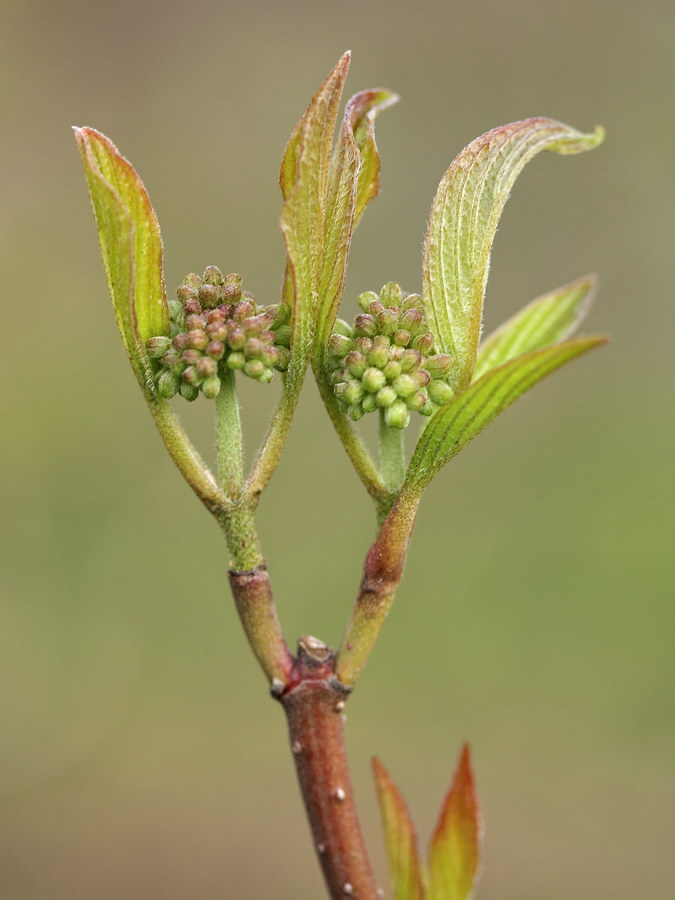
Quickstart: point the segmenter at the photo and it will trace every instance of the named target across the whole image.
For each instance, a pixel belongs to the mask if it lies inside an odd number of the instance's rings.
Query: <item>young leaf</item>
[[[334,131],[338,108],[350,62],[350,53],[345,53],[314,95],[305,113],[292,133],[282,161],[280,176],[280,185],[285,202],[280,219],[280,225],[286,244],[288,261],[285,283],[285,295],[292,308],[291,358],[288,377],[296,386],[302,380],[309,358],[319,297],[321,278],[329,171]]]
[[[372,764],[383,825],[392,885],[394,892],[394,900],[424,900],[425,896],[422,873],[417,844],[417,836],[406,805],[399,791],[379,759],[374,758]]]
[[[480,344],[473,377],[474,381],[486,372],[517,356],[525,354],[559,342],[572,335],[587,313],[593,300],[597,284],[596,276],[591,275],[566,285],[537,298],[504,323]]]
[[[155,396],[153,375],[144,344],[149,337],[169,334],[169,318],[162,267],[162,245],[158,222],[143,183],[133,168],[108,138],[91,128],[75,128],[75,133],[82,159],[98,230],[102,256],[119,328],[134,371],[147,397]]]
[[[546,376],[574,358],[608,341],[603,337],[590,337],[559,344],[510,360],[497,368],[489,371],[437,411],[420,437],[408,468],[407,485],[416,493],[425,487],[437,472],[486,426],[524,393]]]
[[[465,743],[453,779],[452,785],[445,799],[431,843],[429,855],[429,900],[470,900],[478,875],[481,829],[479,808],[470,760],[469,747]]]
[[[496,128],[475,140],[460,153],[444,175],[432,205],[424,247],[423,274],[424,301],[439,351],[450,354],[454,361],[453,387],[463,390],[470,382],[479,343],[483,303],[491,249],[500,216],[515,180],[527,162],[544,149],[563,154],[579,153],[597,146],[603,138],[603,130],[597,129],[594,134],[583,134],[552,119],[534,118]]]

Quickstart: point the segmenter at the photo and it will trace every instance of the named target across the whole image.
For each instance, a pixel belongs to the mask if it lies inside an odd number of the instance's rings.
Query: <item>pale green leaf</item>
[[[438,822],[432,838],[429,856],[429,883],[428,900],[469,900],[472,896],[478,874],[481,830],[480,815],[468,745],[465,743],[455,772],[452,785],[445,798]]]
[[[522,309],[481,342],[473,375],[475,381],[488,370],[496,367],[513,358],[559,342],[572,335],[589,310],[597,285],[596,277],[591,275],[551,291],[536,299]]]
[[[394,900],[424,900],[425,896],[421,864],[419,858],[416,832],[404,800],[379,758],[373,758],[373,767],[378,799],[383,825]]]
[[[567,362],[607,341],[605,337],[590,337],[551,346],[511,360],[497,368],[489,371],[436,412],[420,437],[408,469],[407,485],[416,492],[423,488],[443,466],[459,453],[468,442],[524,393],[546,376]]]
[[[155,394],[152,369],[145,350],[145,343],[149,337],[169,334],[169,318],[162,267],[162,245],[158,222],[144,185],[133,168],[108,138],[91,128],[75,128],[75,133],[82,159],[97,226],[104,265],[118,323],[126,349],[139,382],[148,396]]]
[[[425,305],[438,350],[450,354],[454,360],[453,386],[460,391],[469,384],[476,359],[481,327],[483,303],[492,244],[501,214],[514,182],[526,163],[544,149],[563,154],[579,153],[597,146],[604,135],[600,128],[592,134],[583,134],[552,119],[534,118],[496,128],[475,140],[458,155],[443,177],[432,205],[424,247],[423,288]]]

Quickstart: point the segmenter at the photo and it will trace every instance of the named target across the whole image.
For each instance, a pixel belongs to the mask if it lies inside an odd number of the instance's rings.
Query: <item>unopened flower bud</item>
[[[274,372],[272,368],[266,367],[261,375],[257,379],[258,382],[264,384],[270,383],[274,377]]]
[[[199,393],[199,389],[197,386],[189,384],[184,381],[180,383],[180,393],[183,398],[190,402],[191,402],[197,399]]]
[[[157,388],[160,395],[167,399],[171,399],[179,391],[180,383],[178,376],[173,372],[167,369],[161,372],[157,378]]]
[[[398,399],[385,409],[384,416],[385,423],[390,427],[402,429],[408,425],[410,420],[410,415],[406,405],[403,400]]]
[[[382,389],[386,384],[386,377],[384,373],[380,368],[374,367],[368,367],[363,373],[361,380],[364,388],[371,393],[376,393]]]
[[[355,350],[353,350],[345,356],[343,363],[354,377],[359,378],[364,374],[367,366],[366,358],[362,354]]]
[[[175,367],[178,363],[181,357],[178,351],[171,347],[162,357],[160,361],[162,365],[166,368],[171,368]]]
[[[407,347],[411,339],[411,336],[410,332],[404,329],[399,329],[394,333],[393,338],[394,343],[404,348]]]
[[[265,371],[265,367],[261,360],[257,359],[250,359],[252,360],[247,360],[243,367],[243,373],[252,378],[257,379],[261,377]]]
[[[204,271],[203,280],[206,284],[215,285],[221,285],[223,282],[223,276],[221,270],[215,266],[208,266]]]
[[[374,291],[368,291],[358,295],[357,302],[364,312],[368,312],[371,303],[379,301],[379,297]]]
[[[197,350],[193,349],[189,349],[183,352],[182,357],[183,362],[187,365],[194,365],[198,362],[201,357],[201,353]]]
[[[234,305],[233,316],[237,321],[241,322],[245,319],[251,317],[255,312],[255,306],[251,301],[244,299]]]
[[[225,277],[223,285],[223,297],[225,302],[230,303],[236,303],[241,299],[242,293],[242,281],[241,276],[235,273],[230,273]]]
[[[396,282],[389,282],[383,286],[380,292],[380,300],[385,307],[397,307],[401,305],[402,297],[401,287]]]
[[[348,383],[343,395],[345,402],[351,405],[360,402],[364,393],[364,388],[360,381],[355,380]]]
[[[434,342],[434,336],[429,332],[415,336],[412,341],[412,347],[418,350],[423,354],[427,353],[432,349]]]
[[[216,284],[206,283],[201,286],[198,293],[199,300],[204,308],[211,309],[215,308],[221,301],[222,295],[222,288]]]
[[[168,301],[168,306],[170,318],[174,322],[178,316],[183,313],[183,304],[180,300],[172,300],[174,299]],[[196,291],[195,294],[196,297]]]
[[[390,336],[394,334],[398,330],[399,318],[398,312],[395,308],[387,307],[377,316],[377,321],[380,333]]]
[[[406,310],[416,308],[420,309],[423,308],[423,301],[421,295],[416,293],[411,293],[401,300],[401,309]]]
[[[402,372],[409,373],[420,366],[422,357],[418,350],[406,349],[399,360]]]
[[[350,324],[343,320],[338,318],[335,322],[333,326],[333,332],[339,334],[349,337],[353,337],[353,328]]]
[[[236,351],[231,353],[227,356],[226,363],[227,367],[233,370],[242,370],[246,362],[246,357],[242,352]]]
[[[423,407],[419,410],[420,414],[427,417],[432,415],[436,407],[431,400],[427,400]]]
[[[364,411],[360,403],[350,405],[347,409],[347,414],[353,421],[357,421],[363,417]]]
[[[203,330],[205,326],[205,321],[202,315],[191,315],[187,317],[187,321],[186,323],[188,331],[199,330]]]
[[[377,403],[376,396],[370,393],[366,393],[363,398],[361,402],[362,410],[366,413],[374,411],[377,407]]]
[[[428,394],[431,401],[437,405],[443,405],[449,402],[453,396],[453,389],[445,382],[436,380],[432,380],[427,387]]]
[[[291,331],[291,326],[287,324],[281,326],[275,331],[276,335],[276,343],[281,346],[290,347]]]
[[[238,326],[230,328],[228,332],[228,345],[234,350],[241,350],[244,346],[246,342],[246,335],[243,329]]]
[[[284,373],[288,368],[290,357],[290,351],[285,347],[276,346],[277,354],[276,362],[274,364],[275,368]]]
[[[409,410],[420,412],[428,401],[427,395],[423,391],[419,391],[406,398],[406,405]]]
[[[354,349],[367,357],[373,346],[373,342],[370,338],[360,337],[355,340],[354,345]]]
[[[175,336],[172,343],[175,349],[180,352],[186,349],[188,345],[188,337],[187,333],[182,332]]]
[[[177,288],[176,293],[179,302],[183,304],[192,299],[197,299],[198,295],[198,288],[184,283]]]
[[[203,330],[193,330],[188,332],[188,347],[199,350],[204,350],[208,343],[208,338],[206,334]]]
[[[444,379],[449,373],[451,368],[452,360],[450,356],[446,354],[436,354],[427,358],[425,367],[433,379]]]
[[[384,368],[388,361],[388,353],[387,349],[381,345],[373,346],[373,349],[368,353],[367,357],[369,364],[380,369]]]
[[[385,366],[383,370],[384,375],[386,376],[387,380],[392,381],[400,375],[402,370],[399,362],[395,360],[390,360]]]
[[[257,338],[248,338],[245,343],[244,350],[245,355],[249,358],[259,359],[262,355],[265,349],[265,346],[262,341]]]
[[[201,391],[206,398],[213,399],[219,394],[221,387],[221,383],[220,378],[216,375],[205,379],[201,386]]]
[[[217,362],[209,357],[204,355],[198,362],[196,368],[200,376],[204,379],[214,376],[217,372]]]
[[[338,333],[332,333],[327,343],[327,353],[338,358],[341,358],[345,356],[352,350],[353,342],[350,338]]]
[[[401,319],[401,325],[403,329],[407,330],[412,334],[416,334],[419,330],[424,320],[423,312],[418,308],[410,308],[403,312]]]
[[[363,314],[356,317],[354,321],[355,333],[360,336],[372,337],[378,333],[378,324],[375,318],[368,314]]]
[[[415,380],[419,388],[424,388],[429,384],[431,379],[429,373],[424,369],[419,369],[412,373],[410,377],[411,377]]]
[[[202,313],[202,307],[198,299],[191,299],[186,302],[184,307],[184,311],[186,315],[190,315],[194,314],[198,315]]]
[[[158,336],[152,337],[146,342],[146,349],[149,357],[153,359],[158,359],[163,356],[172,345],[172,341],[170,337],[166,336]]]
[[[393,381],[392,386],[400,398],[408,398],[419,390],[419,386],[416,379],[412,376],[407,374],[401,374]]]
[[[191,385],[198,385],[202,379],[199,374],[196,365],[191,365],[184,370],[181,376],[184,383]]]
[[[381,407],[387,407],[394,403],[397,399],[397,394],[395,390],[392,386],[386,385],[380,389],[376,395],[377,405]]]

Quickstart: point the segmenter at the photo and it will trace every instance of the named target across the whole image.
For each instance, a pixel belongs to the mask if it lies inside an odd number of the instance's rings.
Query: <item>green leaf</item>
[[[374,758],[372,762],[378,798],[383,825],[392,885],[394,892],[394,900],[424,900],[425,894],[417,844],[417,836],[406,805],[402,796],[379,759]]]
[[[367,90],[356,94],[347,103],[336,147],[333,154],[328,187],[319,306],[317,311],[316,356],[317,377],[321,377],[325,344],[333,327],[343,292],[349,249],[354,228],[369,202],[380,192],[380,159],[375,140],[374,125],[377,114],[398,100],[397,96],[386,90]]]
[[[285,202],[279,219],[287,250],[287,268],[285,282],[285,298],[292,306],[291,357],[287,379],[298,387],[307,366],[313,337],[321,280],[328,184],[333,138],[339,104],[350,63],[350,53],[345,53],[314,95],[305,113],[291,135],[281,164],[280,185]]]
[[[91,128],[75,128],[75,133],[83,163],[91,200],[97,224],[103,260],[119,328],[134,371],[141,386],[149,398],[155,395],[152,367],[145,351],[145,342],[152,336],[169,335],[169,318],[162,267],[162,245],[158,222],[143,183],[133,168],[108,138]]]
[[[594,298],[597,282],[596,276],[591,275],[559,288],[537,298],[504,323],[481,343],[473,376],[474,381],[490,369],[495,368],[513,358],[559,342],[572,335],[587,313]]]
[[[597,146],[604,136],[600,128],[592,134],[583,134],[552,119],[533,118],[496,128],[475,140],[458,155],[443,177],[432,205],[424,247],[423,276],[424,302],[439,351],[450,354],[454,360],[453,386],[460,391],[469,384],[476,359],[481,327],[483,303],[492,244],[502,211],[516,178],[528,161],[544,149],[563,154],[579,153]]]
[[[606,337],[591,337],[559,344],[513,359],[495,369],[489,371],[437,411],[420,437],[408,468],[407,485],[415,493],[423,489],[440,469],[463,449],[468,442],[524,393],[549,374],[576,357],[607,342]]]
[[[479,808],[470,760],[469,747],[465,743],[454,776],[452,785],[445,799],[431,843],[429,857],[429,900],[468,900],[472,895],[478,873],[481,829]]]

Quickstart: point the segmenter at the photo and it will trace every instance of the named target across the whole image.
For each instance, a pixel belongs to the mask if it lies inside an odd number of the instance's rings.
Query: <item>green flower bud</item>
[[[223,287],[223,300],[227,303],[237,303],[240,301],[242,294],[242,281],[241,276],[235,273],[230,273],[225,277]]]
[[[387,307],[401,306],[402,296],[402,292],[400,286],[394,282],[389,282],[383,286],[380,292],[380,301]]]
[[[395,360],[390,360],[385,366],[383,370],[384,375],[386,376],[387,380],[392,381],[400,375],[402,370],[399,362]]]
[[[415,336],[412,341],[412,347],[418,350],[423,354],[427,353],[432,349],[434,342],[434,336],[429,332]]]
[[[388,361],[388,350],[380,345],[377,346],[374,346],[367,356],[368,363],[372,366],[382,369],[385,367]]]
[[[276,344],[285,347],[290,347],[291,331],[291,325],[283,325],[276,330]]]
[[[402,374],[393,381],[392,386],[397,393],[399,397],[404,398],[410,397],[420,389],[416,379],[412,375]]]
[[[350,405],[352,405],[360,402],[364,393],[364,388],[360,381],[352,381],[348,383],[343,395],[344,401]]]
[[[180,393],[183,398],[190,402],[191,402],[197,399],[199,392],[199,388],[196,386],[187,383],[183,381],[180,385]]]
[[[259,379],[263,374],[266,368],[261,360],[257,359],[252,359],[246,361],[243,367],[244,374],[254,379]]]
[[[330,337],[327,344],[327,353],[340,359],[348,354],[351,350],[354,342],[348,337],[334,332]]]
[[[290,358],[290,351],[285,347],[276,346],[277,353],[277,357],[274,365],[277,370],[284,372],[288,369]]]
[[[378,324],[375,318],[368,314],[362,314],[355,318],[354,323],[355,333],[360,336],[372,337],[378,333]]]
[[[168,300],[168,307],[171,321],[175,321],[177,317],[183,313],[183,304],[180,299],[176,300]],[[180,292],[181,288],[178,289]],[[195,294],[196,297],[196,291]]]
[[[204,271],[203,280],[206,284],[215,285],[221,285],[223,282],[223,276],[221,270],[215,266],[208,266]]]
[[[244,348],[244,352],[247,358],[259,359],[263,354],[265,350],[265,346],[263,342],[257,338],[248,338],[245,343]]]
[[[427,386],[431,379],[429,373],[424,369],[419,369],[412,373],[411,372],[411,377],[414,378],[419,388],[423,388]]]
[[[168,370],[164,370],[157,375],[156,383],[159,394],[166,399],[170,399],[175,396],[179,389],[180,385],[179,377],[173,372]]]
[[[355,350],[353,350],[346,355],[343,361],[348,370],[354,377],[359,378],[363,376],[367,366],[366,358],[362,354]]]
[[[244,330],[237,325],[228,329],[228,344],[232,350],[239,350],[243,349],[246,343],[246,336]]]
[[[272,381],[274,377],[274,372],[272,368],[266,367],[262,375],[257,378],[258,382],[261,383],[266,384]]]
[[[410,414],[404,401],[398,399],[385,409],[384,416],[385,423],[390,427],[402,429],[408,425],[410,420]]]
[[[377,316],[377,322],[380,334],[384,334],[390,336],[394,334],[398,329],[399,319],[398,310],[393,308],[387,307]]]
[[[242,370],[246,362],[246,356],[241,352],[236,351],[231,353],[227,356],[226,363],[227,367],[232,370]]]
[[[401,355],[400,361],[401,371],[405,373],[410,373],[421,365],[422,357],[418,350],[408,349]]]
[[[174,348],[179,352],[185,350],[188,346],[188,337],[187,333],[182,332],[175,336],[172,343]]]
[[[420,414],[427,417],[432,415],[436,407],[429,399],[424,406],[419,410]]]
[[[217,374],[206,379],[201,386],[201,391],[206,398],[213,399],[218,396],[221,388],[221,381]]]
[[[350,324],[343,320],[338,318],[335,321],[333,328],[333,332],[348,337],[353,337],[353,328]]]
[[[415,336],[425,320],[422,311],[417,308],[410,308],[403,312],[401,319],[401,326]]]
[[[367,291],[359,295],[357,299],[357,302],[364,312],[368,312],[370,304],[379,300],[379,296],[375,292],[371,291]]]
[[[202,278],[196,273],[190,273],[186,275],[183,281],[183,285],[191,287],[198,290],[202,283]]]
[[[384,373],[380,368],[374,367],[370,367],[365,369],[362,376],[362,383],[367,392],[376,393],[386,386],[386,377]]]
[[[427,388],[428,394],[431,401],[435,404],[440,406],[450,402],[453,396],[453,390],[446,382],[435,380],[431,380]]]
[[[402,347],[407,347],[411,339],[411,335],[410,332],[403,329],[399,329],[394,333],[393,338],[394,343]]]
[[[420,412],[428,401],[427,394],[423,391],[419,391],[406,398],[406,405],[409,410]]]
[[[181,376],[184,383],[195,386],[199,384],[203,380],[199,374],[196,366],[191,365],[184,370]]]
[[[433,379],[443,379],[449,374],[452,364],[452,360],[450,356],[446,354],[436,354],[427,358],[425,367]]]
[[[385,307],[381,302],[377,299],[369,305],[367,312],[371,315],[375,317],[379,315],[384,311]]]
[[[401,309],[406,310],[416,308],[423,309],[423,301],[421,295],[416,293],[411,293],[401,300]]]
[[[375,394],[370,393],[366,393],[361,401],[361,405],[364,413],[371,412],[378,408],[377,402]]]
[[[162,356],[160,361],[162,365],[167,368],[173,368],[179,363],[181,356],[173,347],[169,347],[171,348]]]
[[[166,336],[159,336],[155,337],[151,337],[146,343],[146,349],[149,357],[153,359],[158,359],[163,356],[172,345],[172,341],[170,337]]]
[[[361,404],[351,404],[347,409],[347,414],[353,421],[357,421],[363,417],[364,413],[363,409]]]
[[[369,338],[361,337],[356,339],[354,343],[354,349],[359,352],[365,356],[370,352],[373,346],[373,341]]]
[[[396,391],[392,386],[386,385],[379,390],[376,395],[377,405],[384,408],[388,407],[398,399]]]

